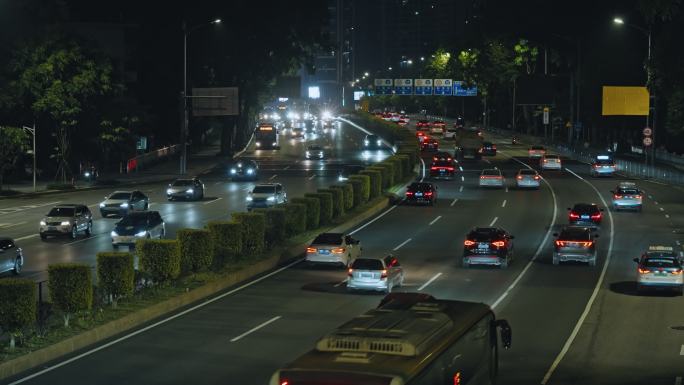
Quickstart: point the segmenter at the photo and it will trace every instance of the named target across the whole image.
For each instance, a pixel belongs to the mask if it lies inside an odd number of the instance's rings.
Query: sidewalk
[[[145,169],[126,174],[112,173],[100,174],[96,182],[88,182],[81,179],[75,181],[76,190],[104,188],[120,185],[129,185],[143,183],[151,183],[171,180],[179,177],[180,159],[176,156],[160,162]],[[195,153],[188,156],[186,177],[196,176],[210,171],[218,165],[227,160],[227,157],[219,157],[220,146],[216,144],[207,146]],[[18,193],[14,195],[0,195],[0,199],[23,196],[34,193],[32,180],[19,183],[5,184],[2,191],[11,190]],[[36,184],[36,194],[43,194],[59,191],[64,192],[75,190],[48,190],[47,186],[56,182],[52,180],[38,180]]]

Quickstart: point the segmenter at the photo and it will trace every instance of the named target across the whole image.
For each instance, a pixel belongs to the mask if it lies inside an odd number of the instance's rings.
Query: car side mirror
[[[515,236],[511,235],[508,237],[511,239],[515,239]]]
[[[551,234],[555,237],[559,237],[557,236],[560,234],[556,233]]]
[[[639,263],[640,262],[639,258],[635,257],[634,259],[633,257],[633,261]]]

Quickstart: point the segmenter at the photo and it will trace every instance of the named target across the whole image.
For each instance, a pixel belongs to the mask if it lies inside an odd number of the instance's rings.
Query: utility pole
[[[34,127],[30,127],[24,126],[22,128],[32,134],[33,140],[33,191],[35,192],[37,191],[36,182],[36,174],[37,166],[36,168],[37,163],[36,158],[36,135],[35,122],[33,126]]]

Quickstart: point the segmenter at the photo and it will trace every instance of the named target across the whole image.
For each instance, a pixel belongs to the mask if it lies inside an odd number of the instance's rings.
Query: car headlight
[[[275,142],[273,142],[272,145],[275,146],[278,144]]]
[[[72,224],[68,221],[62,221],[61,224],[61,226],[68,226]]]
[[[231,174],[236,174],[237,170],[235,168],[231,168],[230,171]]]
[[[100,203],[99,206],[100,208],[104,208],[105,207],[105,203]]]
[[[266,199],[269,201],[275,201],[275,197],[271,196]]]
[[[248,202],[251,201],[253,201],[253,197],[251,196],[247,196],[246,199]]]
[[[194,193],[194,189],[192,188],[188,189],[186,191],[187,194],[192,194]]]
[[[377,145],[381,145],[381,140],[377,140],[376,144],[377,142]]]
[[[172,189],[170,188],[166,190],[167,195],[168,194],[172,194]]]
[[[86,177],[90,177],[91,173],[90,175],[90,172],[85,172],[84,176]]]
[[[47,224],[45,220],[41,220],[40,222],[40,226],[46,226]]]
[[[114,237],[118,236],[118,233],[117,232],[113,230],[113,232],[112,230],[110,234],[113,238]]]
[[[308,151],[307,150],[305,154],[307,155],[305,156],[310,156],[310,152]]]
[[[134,235],[137,237],[145,237],[147,235],[147,231],[142,231],[137,233]]]
[[[254,173],[254,169],[253,169],[250,168],[246,170],[247,174],[252,174]]]
[[[322,157],[323,156],[323,152],[321,152],[323,151],[319,152],[319,156]]]
[[[129,206],[130,205],[126,202],[122,203],[120,205],[121,208],[128,208]]]
[[[260,147],[261,143],[257,141],[256,144],[257,147]]]
[[[368,146],[369,145],[369,141],[368,140],[364,140],[364,145]]]

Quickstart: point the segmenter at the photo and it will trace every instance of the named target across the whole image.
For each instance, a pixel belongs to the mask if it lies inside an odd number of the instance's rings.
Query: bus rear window
[[[327,372],[299,371],[282,371],[280,374],[280,380],[279,385],[362,385],[390,385],[393,377],[377,376],[367,374],[355,373]]]

